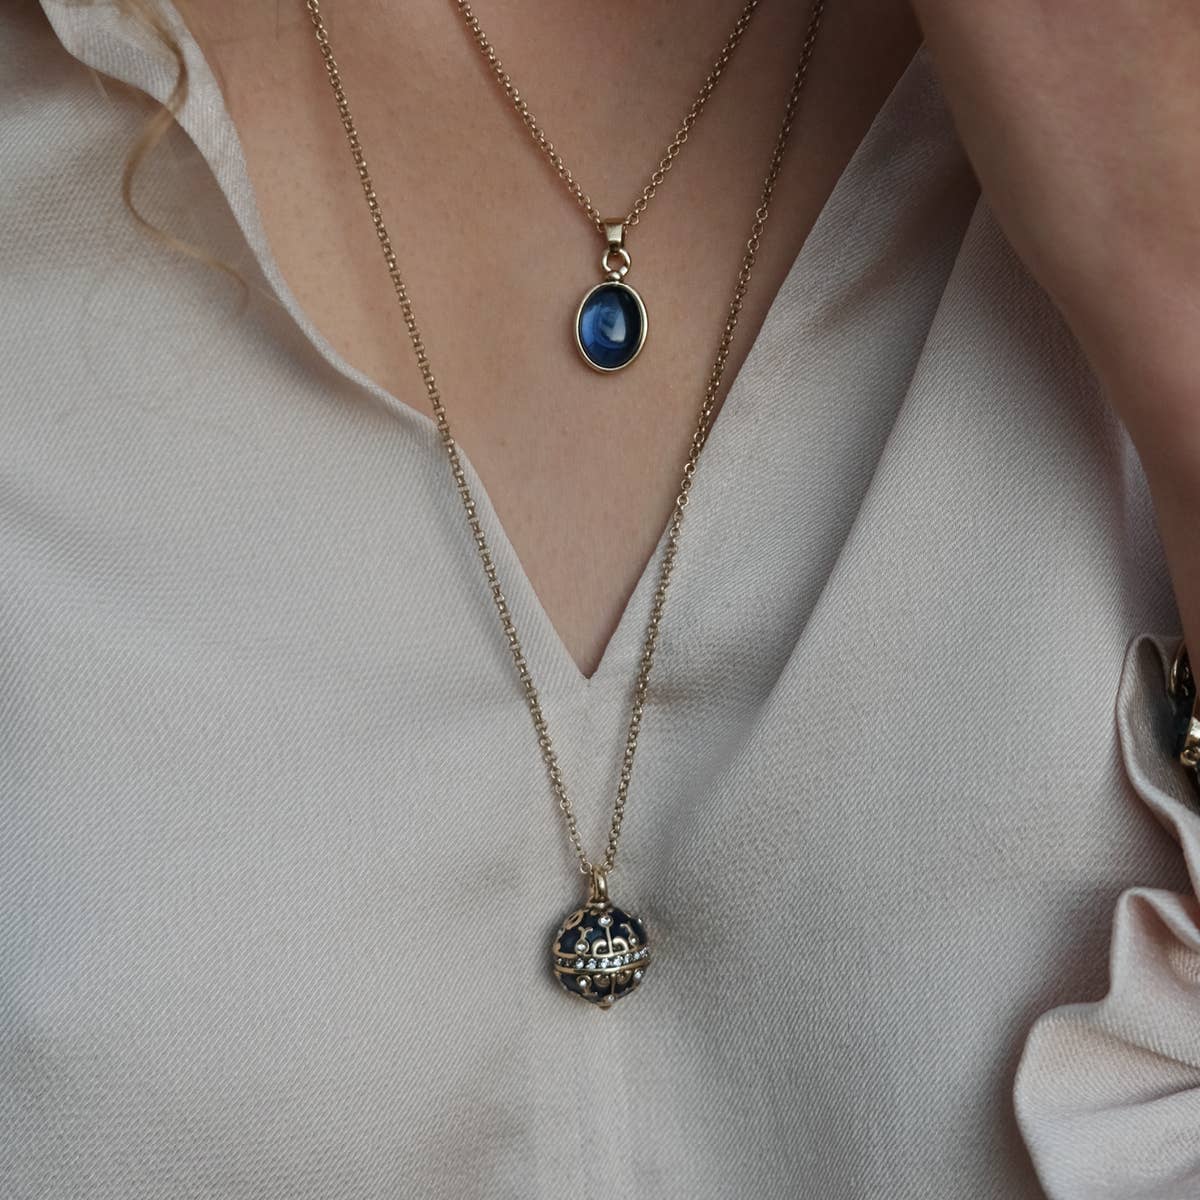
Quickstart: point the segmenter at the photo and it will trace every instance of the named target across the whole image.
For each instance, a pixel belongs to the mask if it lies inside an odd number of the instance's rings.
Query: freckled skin
[[[537,153],[447,0],[331,6],[325,16],[379,195],[455,434],[479,474],[556,630],[584,675],[592,674],[668,519],[746,243],[807,19],[807,4],[764,3],[658,195],[626,241],[634,263],[627,281],[642,294],[651,318],[646,348],[626,370],[602,374],[583,363],[571,329],[582,294],[601,279],[602,240]],[[183,0],[183,14],[217,72],[241,139],[271,248],[302,308],[342,356],[416,410],[429,411],[301,0]],[[561,11],[521,0],[480,9],[481,21],[533,110],[603,214],[626,213],[667,145],[733,25],[739,6],[723,0],[579,7]],[[832,186],[918,44],[907,0],[838,0],[826,12],[801,114],[725,373],[729,385]]]
[[[951,108],[988,200],[1014,246],[1065,315],[1135,443],[1148,478],[1185,632],[1193,646],[1200,642],[1200,374],[1196,364],[1200,321],[1200,6],[1192,0],[1055,0],[1020,0],[998,5],[964,5],[955,0],[914,0]]]

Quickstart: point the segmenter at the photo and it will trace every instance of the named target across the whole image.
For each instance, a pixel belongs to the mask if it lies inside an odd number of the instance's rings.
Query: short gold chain
[[[721,338],[709,376],[671,515],[634,689],[631,712],[605,855],[594,867],[607,874],[613,871],[668,587],[677,556],[681,528],[699,459],[712,425],[718,394],[761,241],[771,200],[797,114],[826,0],[814,0],[797,67],[793,76],[784,115],[775,142]],[[583,847],[574,811],[568,796],[542,707],[467,479],[387,228],[324,24],[319,0],[305,0],[342,124],[444,448],[534,726],[549,781],[566,821],[570,840],[583,873],[591,875],[594,868]]]
[[[577,203],[600,233],[605,234],[605,220],[546,135],[506,70],[467,0],[454,0],[481,53],[492,71],[499,86],[514,108],[538,148],[546,158]],[[683,148],[693,127],[703,111],[750,24],[761,0],[747,0],[734,27],[671,142],[623,222],[627,229],[636,225]]]

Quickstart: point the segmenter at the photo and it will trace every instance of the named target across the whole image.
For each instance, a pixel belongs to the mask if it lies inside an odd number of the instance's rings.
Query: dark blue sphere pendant
[[[567,915],[556,933],[552,949],[552,968],[559,983],[566,991],[605,1011],[640,985],[650,961],[650,950],[645,926],[639,919],[614,906],[608,898],[606,881],[603,871],[593,870],[589,897],[585,905]]]
[[[622,281],[630,266],[630,257],[623,244],[625,226],[619,221],[605,222],[608,247],[601,259],[606,278],[585,293],[576,314],[574,332],[577,348],[586,363],[599,372],[609,373],[620,370],[632,363],[644,346],[648,326],[646,310],[638,291]]]

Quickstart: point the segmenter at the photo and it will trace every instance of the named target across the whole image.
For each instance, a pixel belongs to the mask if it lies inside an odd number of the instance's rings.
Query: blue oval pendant
[[[585,294],[577,312],[575,327],[576,344],[585,361],[597,371],[608,372],[622,369],[636,358],[645,341],[647,330],[646,310],[638,293],[628,285],[612,279],[599,283]]]

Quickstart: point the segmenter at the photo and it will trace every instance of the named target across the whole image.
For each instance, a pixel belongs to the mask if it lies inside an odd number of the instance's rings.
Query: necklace
[[[547,136],[510,77],[467,0],[453,0],[499,86],[526,127],[532,139],[606,245],[601,257],[602,280],[585,293],[574,316],[574,342],[585,363],[602,374],[619,371],[634,361],[644,345],[648,329],[647,311],[641,295],[623,280],[631,267],[631,257],[625,243],[628,230],[636,226],[677,158],[751,22],[761,0],[747,0],[734,27],[673,138],[637,199],[624,217],[603,217]]]
[[[569,839],[589,887],[586,901],[563,918],[550,949],[551,968],[563,989],[605,1009],[640,985],[650,961],[650,947],[644,922],[611,903],[606,879],[613,873],[667,592],[678,552],[682,523],[699,460],[713,423],[718,393],[768,216],[769,207],[799,106],[826,0],[815,0],[732,296],[722,337],[710,372],[669,523],[637,676],[608,839],[603,858],[593,862],[585,851],[541,704],[470,488],[385,222],[321,13],[320,0],[305,0],[340,118],[442,442],[533,723],[549,782],[565,820]]]

